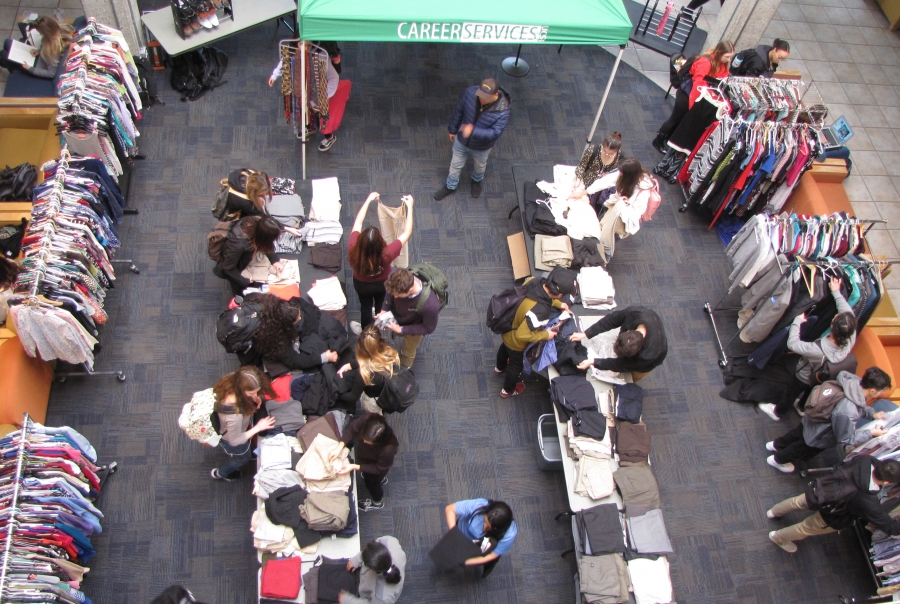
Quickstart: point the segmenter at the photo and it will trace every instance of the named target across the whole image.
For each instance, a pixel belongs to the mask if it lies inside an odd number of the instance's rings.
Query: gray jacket
[[[342,604],[394,604],[399,599],[405,580],[405,574],[406,556],[402,549],[398,540],[391,536],[379,537],[376,541],[386,546],[390,553],[393,564],[400,570],[401,580],[396,584],[388,584],[383,575],[377,573],[363,564],[361,552],[349,559],[354,567],[360,569],[359,590],[359,597],[346,593],[342,599]]]
[[[827,423],[818,423],[810,421],[807,415],[800,419],[804,427],[803,432],[804,441],[808,446],[823,449],[829,448],[839,444],[846,448],[855,446],[872,438],[871,429],[855,429],[856,421],[862,417],[873,419],[875,411],[866,405],[866,397],[861,385],[861,379],[847,371],[841,371],[837,378],[844,391],[844,397],[835,407],[832,413],[831,421]]]
[[[839,348],[836,343],[827,337],[823,337],[814,342],[806,342],[800,339],[800,324],[798,316],[791,325],[787,345],[789,350],[802,356],[796,368],[796,378],[804,383],[809,384],[813,368],[819,368],[823,362],[823,353],[829,362],[835,363],[843,360],[850,352],[855,344],[855,334],[853,334],[847,344]],[[832,293],[836,303],[838,313],[848,312],[852,313],[852,309],[838,290]]]

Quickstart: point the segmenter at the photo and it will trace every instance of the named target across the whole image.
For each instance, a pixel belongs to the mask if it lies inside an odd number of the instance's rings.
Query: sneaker
[[[202,28],[211,29],[213,27],[211,22],[208,18],[207,14],[203,13],[198,15],[199,23]]]
[[[660,153],[665,154],[666,152],[666,140],[664,136],[660,134],[658,134],[651,143],[654,149]]]
[[[774,441],[770,441],[765,444],[766,450],[773,452],[776,452],[777,450],[775,446]]]
[[[768,519],[775,519],[779,517],[774,514],[773,509],[770,509],[766,511],[766,515]]]
[[[318,146],[318,150],[321,152],[327,151],[332,147],[336,140],[336,135],[332,134],[324,137]]]
[[[776,414],[775,409],[776,408],[775,404],[769,403],[758,403],[757,408],[762,412],[769,417],[774,421],[780,421],[780,417]]]
[[[805,412],[801,409],[800,404],[800,399],[794,401],[793,406],[796,411],[801,417],[805,416]]]
[[[767,457],[766,461],[769,465],[778,470],[784,473],[793,473],[795,469],[794,465],[790,462],[782,464],[778,463],[775,459],[775,455]]]
[[[387,485],[388,483],[389,482],[387,477],[384,477],[381,481],[380,485]]]
[[[500,394],[500,398],[507,398],[521,394],[525,389],[525,384],[521,382],[516,384],[513,393],[506,393],[505,389],[501,389]]]
[[[227,476],[220,476],[218,469],[213,468],[210,473],[212,479],[217,480],[222,480],[228,482],[239,480],[241,477],[241,472],[239,471],[236,472]]]
[[[213,28],[215,28],[219,26],[219,21],[216,13],[213,9],[209,14],[208,18]]]
[[[777,537],[777,531],[773,531],[768,534],[769,539],[778,546],[785,551],[789,553],[796,553],[798,548],[794,542],[787,542],[783,541]]]
[[[472,181],[470,188],[470,193],[472,198],[479,198],[482,192],[482,186],[481,182]]]
[[[443,187],[434,193],[433,197],[436,201],[440,201],[453,193],[454,193],[455,189],[448,189],[445,184]]]
[[[361,333],[362,329],[361,323],[356,321],[350,321],[350,329],[353,334],[358,335]]]
[[[364,499],[358,502],[358,507],[361,511],[366,512],[373,510],[378,510],[383,509],[384,505],[383,500],[377,502],[370,499]]]
[[[506,370],[502,370],[496,367],[492,369],[495,375],[500,375],[506,372],[504,371]]]

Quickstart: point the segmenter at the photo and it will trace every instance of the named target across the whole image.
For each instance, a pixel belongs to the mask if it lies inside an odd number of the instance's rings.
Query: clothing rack
[[[793,260],[786,265],[778,264],[783,276],[770,290],[764,299],[771,298],[785,278],[789,278],[793,270],[801,266],[815,266],[827,268],[841,266],[862,266],[869,267],[873,266],[884,267],[895,264],[900,264],[900,259],[880,260],[865,260],[854,262],[845,262],[838,259],[832,259],[828,262],[822,260],[813,262]],[[718,365],[722,368],[727,367],[728,361],[727,350],[731,345],[744,331],[750,323],[749,319],[727,343],[723,345],[719,330],[716,321],[715,312],[738,311],[743,307],[724,307],[725,300],[732,292],[727,290],[714,307],[708,302],[702,307],[709,317],[712,325],[719,352]],[[859,223],[882,223],[886,220],[858,220]]]
[[[747,113],[751,115],[755,115],[760,112],[768,113],[770,111],[787,112],[784,117],[772,121],[781,121],[789,118],[794,123],[801,113],[806,110],[802,102],[803,94],[802,90],[807,84],[798,80],[783,80],[770,78],[729,76],[722,81],[721,85],[728,96],[735,113]]]
[[[16,458],[16,471],[14,479],[13,495],[9,509],[10,515],[4,549],[2,563],[2,569],[0,569],[0,597],[2,597],[6,584],[10,552],[12,548],[14,531],[16,524],[16,515],[18,511],[18,498],[20,490],[21,478],[23,474],[22,469],[24,458],[26,438],[29,425],[30,417],[26,411],[23,417],[19,446]]]

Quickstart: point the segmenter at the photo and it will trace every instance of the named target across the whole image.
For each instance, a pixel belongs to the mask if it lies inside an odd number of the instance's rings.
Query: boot
[[[657,133],[656,137],[655,137],[651,143],[654,149],[663,154],[667,153],[666,152],[666,144],[667,138],[661,133]]]

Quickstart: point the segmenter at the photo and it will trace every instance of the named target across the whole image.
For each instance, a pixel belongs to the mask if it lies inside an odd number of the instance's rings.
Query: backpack
[[[847,466],[842,466],[829,475],[811,481],[807,484],[805,492],[809,509],[832,514],[846,513],[848,503],[858,491],[857,487]]]
[[[409,270],[422,281],[423,286],[423,290],[416,307],[416,312],[421,313],[432,291],[435,293],[440,301],[442,310],[447,305],[449,297],[449,289],[448,282],[443,272],[433,265],[426,263],[419,263],[409,267]]]
[[[685,61],[680,68],[676,68],[676,62],[685,56],[680,53],[675,53],[670,58],[670,83],[674,89],[680,89],[686,81],[690,82],[692,79],[690,74],[690,70],[699,55],[693,57]]]
[[[211,210],[213,216],[220,222],[225,221],[229,214],[227,211],[227,204],[229,193],[233,191],[230,187],[227,179],[222,179],[220,182],[220,188],[216,196],[215,203]]]
[[[825,423],[830,422],[833,411],[835,407],[844,397],[844,392],[840,384],[835,381],[827,381],[814,387],[808,396],[804,410],[805,415],[809,421],[817,423]]]
[[[518,309],[526,297],[525,288],[519,285],[515,285],[492,296],[487,309],[486,322],[487,327],[494,333],[501,334],[511,331],[514,327],[513,323]]]
[[[650,221],[660,205],[661,205],[661,197],[658,182],[654,177],[651,177],[653,185],[650,191],[650,195],[645,213],[641,217],[641,222]]]
[[[20,253],[28,222],[24,217],[18,225],[13,224],[0,226],[0,253],[7,258],[17,258]]]
[[[246,355],[252,347],[252,337],[259,323],[259,317],[262,305],[257,299],[257,295],[252,294],[245,297],[241,304],[220,314],[217,320],[216,329],[216,338],[228,353],[237,353]]]
[[[401,365],[397,365],[393,376],[385,379],[383,390],[377,400],[378,406],[386,412],[391,413],[395,412],[402,413],[415,402],[420,390],[415,378],[413,371],[409,368]]]
[[[822,384],[827,381],[835,379],[841,371],[846,371],[850,373],[855,373],[857,368],[858,362],[856,356],[850,353],[840,361],[833,363],[825,358],[823,349],[823,360],[821,365],[812,372],[810,379],[812,385]],[[819,345],[821,350],[822,345],[820,340]]]
[[[194,393],[190,401],[183,406],[178,422],[180,428],[186,433],[189,438],[207,446],[214,447],[218,445],[221,438],[218,432],[218,427],[212,422],[215,415],[215,423],[218,424],[218,416],[214,410],[216,399],[212,388],[205,390]]]
[[[173,89],[181,94],[181,101],[196,100],[211,90],[228,82],[222,81],[228,62],[228,56],[220,50],[213,47],[202,47],[202,48],[170,58],[172,69],[170,82]]]
[[[208,235],[208,254],[210,258],[218,264],[223,260],[225,245],[229,235],[233,228],[239,225],[240,220],[236,219],[231,221],[220,221]]]
[[[157,84],[151,61],[146,57],[134,57],[135,63],[139,78],[139,96],[143,106],[148,108],[155,104],[166,104],[159,98]]]

